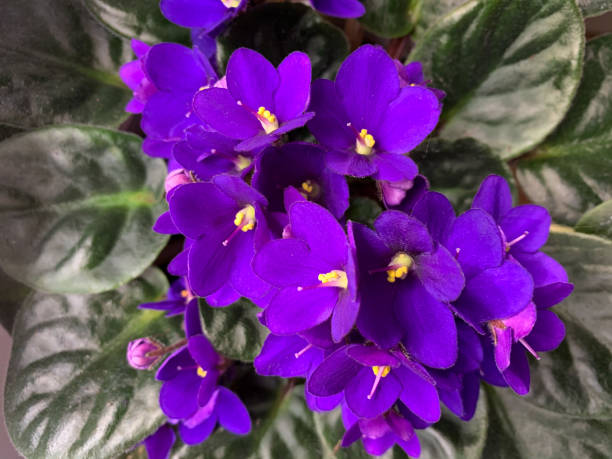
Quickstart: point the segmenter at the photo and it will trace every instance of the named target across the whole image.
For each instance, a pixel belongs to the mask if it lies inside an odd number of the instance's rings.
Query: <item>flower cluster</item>
[[[180,279],[174,283],[166,301],[142,306],[184,315],[186,339],[159,368],[155,377],[163,382],[159,404],[186,444],[203,442],[218,424],[239,435],[250,431],[249,413],[234,393],[218,383],[230,363],[218,355],[202,333],[197,298],[204,298],[211,307],[229,306],[242,296],[261,308],[260,321],[271,331],[254,365],[258,374],[305,379],[305,398],[311,410],[324,411],[340,407],[346,429],[342,447],[361,440],[368,454],[380,455],[396,443],[412,456],[419,456],[420,445],[414,429],[423,429],[440,420],[440,402],[466,421],[474,415],[481,380],[526,394],[530,387],[527,355],[554,349],[564,337],[564,326],[550,308],[572,292],[563,267],[539,250],[547,240],[550,218],[546,209],[532,205],[513,206],[509,186],[503,178],[491,175],[482,184],[469,210],[457,216],[447,197],[431,190],[407,154],[433,131],[440,115],[443,93],[426,86],[419,63],[402,66],[378,47],[364,44],[344,61],[334,81],[322,79],[311,82],[310,60],[301,52],[290,53],[276,68],[256,51],[240,48],[230,56],[225,76],[218,79],[202,51],[165,43],[146,49],[136,42],[139,59],[127,69],[135,96],[128,108],[141,112],[145,153],[170,160],[166,187],[169,210],[157,220],[155,231],[185,236],[184,247],[167,269]],[[371,227],[343,218],[349,204],[348,176],[376,183],[386,208]],[[162,0],[164,14],[183,25],[208,29],[218,26],[242,4],[223,1],[200,15],[182,15],[192,1]],[[157,343],[137,341],[128,351],[128,358],[136,369],[151,366],[163,351]],[[288,133],[306,125],[318,143],[286,142]],[[172,444],[175,435],[164,426],[149,442]],[[324,2],[312,2],[322,11]]]

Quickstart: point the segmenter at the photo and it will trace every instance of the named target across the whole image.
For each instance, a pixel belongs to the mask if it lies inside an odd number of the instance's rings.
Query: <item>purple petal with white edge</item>
[[[294,118],[304,112],[309,102],[311,78],[311,66],[309,56],[302,52],[292,52],[278,65],[278,73],[280,81],[274,97],[275,101],[275,114],[281,123],[282,122]]]
[[[168,459],[170,451],[176,439],[174,431],[169,424],[163,424],[155,433],[145,438],[144,443],[147,454],[150,459]]]
[[[550,284],[560,282],[567,283],[568,279],[567,274],[562,265],[553,258],[543,252],[529,253],[515,251],[512,255],[524,268],[528,270],[532,277],[534,282],[534,287],[541,287]]]
[[[200,334],[201,335],[190,336],[188,343],[188,348],[191,355],[200,367],[205,370],[209,370],[215,368],[219,361],[219,357],[215,350],[209,341],[205,336]]]
[[[214,429],[217,423],[217,415],[213,412],[211,415],[192,427],[187,427],[185,423],[181,423],[179,426],[179,432],[183,442],[188,445],[196,445],[205,441],[210,435]]]
[[[311,3],[314,9],[326,15],[334,17],[345,18],[354,18],[362,16],[365,12],[365,7],[357,0],[344,0],[340,2],[336,0],[310,0]]]
[[[348,253],[348,245],[347,238],[342,227],[330,212],[321,206],[310,202],[296,202],[289,211],[291,226],[291,230],[293,237],[304,240],[310,248],[313,256],[319,258],[329,265],[331,269],[340,269],[347,263]]]
[[[309,343],[304,339],[296,335],[288,336],[279,336],[270,334],[266,339],[260,353],[254,360],[254,366],[258,374],[268,376],[279,376],[284,378],[299,377],[306,377],[314,366],[319,364],[323,358],[323,351],[313,346],[309,347]]]
[[[513,341],[512,338],[512,331],[510,328],[500,329],[495,328],[496,339],[496,343],[494,346],[494,354],[496,365],[500,371],[504,371],[510,365],[510,361]]]
[[[180,187],[174,192],[169,204],[172,219],[181,233],[190,238],[198,238],[204,234],[214,232],[225,223],[232,224],[238,207],[237,203],[225,194],[212,183],[191,183]]]
[[[496,222],[500,221],[504,215],[508,213],[512,207],[512,197],[509,185],[503,177],[496,175],[489,175],[481,184],[478,191],[475,196],[472,204],[472,208],[479,208],[490,214]]]
[[[515,342],[529,335],[536,321],[536,305],[531,301],[527,306],[517,314],[502,321],[508,327],[512,328],[513,338]]]
[[[320,265],[311,255],[309,247],[303,240],[289,238],[291,239],[279,239],[268,242],[255,256],[252,263],[255,273],[271,284],[278,287],[301,286],[315,285],[319,283],[317,277],[325,267]]]
[[[338,287],[328,287],[305,289],[299,292],[296,287],[287,287],[279,292],[269,304],[264,313],[267,326],[274,333],[280,335],[290,335],[313,327],[325,321],[330,317],[338,299],[339,291]]]
[[[377,180],[384,180],[392,182],[396,182],[406,180],[412,180],[418,173],[418,167],[411,158],[400,154],[382,153],[374,154],[372,161],[377,166],[377,172],[374,177]]]
[[[396,368],[400,365],[400,361],[396,357],[385,351],[372,346],[367,346],[358,344],[347,346],[346,351],[347,355],[357,362],[364,366],[389,366]]]
[[[193,99],[193,108],[198,117],[220,133],[232,139],[247,139],[257,135],[259,132],[263,132],[262,126],[253,113],[249,112],[245,107],[239,105],[227,89],[217,88],[208,88],[196,93]]]
[[[412,216],[420,220],[427,226],[429,233],[434,240],[439,242],[444,243],[451,227],[456,217],[452,205],[446,196],[438,192],[428,191],[416,203],[412,212]]]
[[[438,301],[425,290],[418,280],[409,278],[399,284],[394,306],[396,316],[406,332],[403,342],[407,350],[415,359],[428,366],[435,368],[447,368],[453,365],[457,358],[457,332],[453,316],[448,306]]]
[[[257,111],[261,105],[273,113],[275,109],[274,98],[274,94],[279,86],[279,76],[277,71],[273,65],[263,56],[259,53],[253,50],[245,48],[240,48],[233,52],[228,61],[226,72],[227,87],[232,95],[237,101],[241,101],[244,105],[252,110]]]
[[[374,222],[374,227],[381,239],[389,249],[396,251],[402,251],[410,254],[414,254],[431,251],[433,248],[433,242],[424,224],[418,220],[399,211],[390,210],[382,213]]]
[[[348,290],[344,290],[340,294],[332,315],[331,322],[331,332],[334,342],[340,342],[354,327],[359,311],[359,301],[354,298],[349,292]],[[354,277],[349,282],[355,283]]]
[[[503,373],[504,378],[510,387],[519,395],[525,395],[529,392],[530,382],[530,375],[528,359],[521,345],[519,344],[514,344],[511,356],[511,361],[510,365]]]
[[[467,281],[464,291],[455,304],[455,308],[472,323],[480,323],[490,320],[507,318],[516,314],[526,307],[530,301],[533,293],[533,282],[528,272],[517,263],[507,259],[501,266],[485,270],[471,279]]]
[[[217,0],[161,0],[160,4],[160,8],[164,16],[172,22],[183,27],[192,28],[197,28],[212,29],[225,19],[228,14],[228,10],[223,3]]]
[[[158,369],[155,376],[157,380],[166,381],[173,379],[181,370],[181,368],[189,367],[193,367],[195,363],[186,346],[185,346],[173,352],[162,364]]]
[[[327,154],[326,161],[329,169],[339,174],[352,176],[355,177],[365,177],[374,174],[377,170],[376,164],[368,157],[357,154],[353,151],[330,150]]]
[[[186,337],[190,338],[196,335],[200,335],[203,333],[202,330],[199,305],[197,301],[190,301],[186,306],[184,316],[184,325]]]
[[[224,235],[220,234],[216,234],[210,237],[204,237],[196,241],[192,246],[189,252],[188,265],[189,266],[188,277],[189,283],[194,293],[200,296],[204,297],[214,293],[227,283],[230,277],[233,265],[236,257],[241,255],[234,250],[238,246],[233,239],[227,246],[223,246]],[[249,238],[246,233],[238,232],[234,238]],[[228,227],[226,234],[229,235],[233,229],[233,225]]]
[[[438,121],[441,109],[440,103],[434,93],[427,88],[416,86],[408,86],[401,89],[399,96],[391,102],[385,112],[379,127],[376,131],[375,137],[377,148],[387,152],[400,154],[407,153],[416,147],[432,132]]]
[[[439,420],[441,415],[439,398],[435,386],[421,378],[421,377],[405,367],[401,367],[396,369],[394,373],[402,384],[403,389],[400,395],[401,401],[416,415],[427,422],[435,423]]]
[[[453,223],[445,245],[451,253],[458,253],[457,259],[464,273],[466,280],[485,269],[500,266],[504,257],[505,251],[502,239],[498,228],[492,217],[482,210],[478,209],[472,209],[459,216]]]
[[[422,253],[415,258],[415,272],[422,284],[433,297],[442,302],[449,302],[457,299],[463,290],[465,283],[465,279],[458,263],[455,258],[445,247],[440,245],[432,252]]]
[[[219,422],[225,429],[235,434],[244,435],[251,431],[251,420],[248,412],[245,406],[235,393],[224,387],[219,387],[219,393],[216,410]]]
[[[387,411],[397,400],[402,390],[402,386],[392,370],[386,377],[381,378],[379,383],[371,399],[367,397],[371,394],[376,378],[372,368],[366,367],[361,369],[357,375],[349,381],[345,389],[345,400],[350,409],[359,417],[373,418]]]
[[[512,245],[512,252],[520,251],[529,252],[534,252],[541,248],[547,241],[551,222],[551,217],[547,210],[543,207],[530,204],[525,204],[512,209],[500,220],[500,226],[504,233],[507,243],[512,243],[512,241],[524,235],[526,236]]]
[[[343,394],[341,393],[327,397],[318,397],[311,394],[305,389],[304,392],[306,402],[309,408],[313,411],[321,412],[322,411],[330,411],[334,409],[339,405],[343,398]]]
[[[198,408],[197,397],[201,378],[197,375],[195,370],[189,371],[181,371],[172,379],[164,382],[161,388],[159,398],[160,407],[166,416],[179,419],[187,417],[195,413]]]
[[[574,287],[572,283],[558,282],[533,289],[534,291],[533,300],[538,308],[549,308],[563,301],[566,297],[570,295]]]
[[[309,129],[321,144],[342,150],[349,148],[354,148],[356,140],[356,135],[352,129],[346,125],[349,121],[348,116],[345,112],[339,99],[333,82],[325,79],[317,79],[312,83],[310,104],[308,110],[316,113],[316,115],[308,124]]]
[[[321,397],[331,396],[342,392],[351,379],[356,376],[363,367],[352,359],[346,353],[346,346],[338,349],[324,359],[313,372],[307,380],[307,390],[313,395]]]
[[[155,223],[153,227],[153,231],[162,234],[176,234],[180,232],[177,228],[172,219],[170,212],[166,211],[166,212],[162,213]]]
[[[559,319],[555,313],[547,310],[539,310],[537,313],[537,320],[534,327],[529,335],[525,339],[532,348],[537,351],[547,352],[556,349],[563,340],[565,336],[565,327],[563,322]]]
[[[414,429],[412,425],[408,420],[401,416],[395,411],[391,410],[387,415],[387,421],[389,425],[393,431],[401,440],[405,441],[409,441],[415,434]]]
[[[174,43],[161,43],[153,46],[149,51],[145,59],[145,68],[147,75],[159,90],[167,92],[183,92],[193,94],[202,86],[206,83],[206,75],[197,55],[197,51],[182,45]]]
[[[381,46],[363,45],[348,56],[339,69],[335,81],[336,90],[348,115],[351,122],[356,130],[367,129],[376,139],[377,131],[389,103],[399,95],[399,77],[393,61]]]

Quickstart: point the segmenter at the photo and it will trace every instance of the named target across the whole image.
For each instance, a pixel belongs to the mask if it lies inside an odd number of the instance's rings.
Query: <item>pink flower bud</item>
[[[130,366],[138,370],[146,370],[151,368],[163,354],[151,355],[148,354],[154,351],[158,351],[163,348],[163,346],[151,338],[146,337],[134,340],[129,343],[127,347],[127,360]]]

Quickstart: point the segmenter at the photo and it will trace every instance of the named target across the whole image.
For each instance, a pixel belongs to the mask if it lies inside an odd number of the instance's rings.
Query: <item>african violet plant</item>
[[[0,277],[5,293],[0,318],[14,340],[3,408],[11,439],[24,457],[208,457],[299,458],[388,457],[464,458],[607,457],[610,450],[610,316],[612,273],[612,35],[585,41],[584,17],[612,10],[611,1],[537,0],[402,1],[312,0],[306,4],[251,2],[243,0],[76,0],[58,2],[36,0],[6,5],[2,14],[1,193]]]

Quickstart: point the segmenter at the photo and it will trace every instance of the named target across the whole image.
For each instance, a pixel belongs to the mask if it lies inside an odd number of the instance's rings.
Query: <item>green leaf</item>
[[[252,8],[232,21],[228,28],[217,40],[217,58],[220,69],[224,70],[231,53],[239,47],[251,48],[261,53],[276,66],[292,51],[302,51],[309,55],[312,64],[313,78],[332,78],[341,63],[348,53],[348,41],[341,30],[325,21],[310,8],[300,4],[282,3],[271,3]]]
[[[12,353],[8,371],[5,396],[5,410],[8,430],[19,452],[29,458],[75,457],[101,458],[113,457],[127,450],[156,429],[165,418],[158,406],[159,383],[151,372],[134,370],[127,364],[125,355],[127,342],[140,337],[152,336],[166,345],[181,338],[180,319],[166,319],[162,311],[137,310],[138,303],[157,300],[169,288],[164,276],[158,269],[151,269],[137,279],[115,291],[92,295],[34,293],[18,313],[14,329]]]
[[[104,25],[114,32],[130,39],[135,38],[153,44],[160,42],[179,42],[189,45],[189,31],[171,23],[163,16],[159,7],[159,0],[131,0],[127,2],[123,0],[85,0],[85,3],[94,16]]]
[[[491,147],[496,155],[504,159],[513,158],[541,142],[561,120],[568,109],[580,79],[584,44],[584,25],[580,13],[573,0],[472,0],[445,17],[428,30],[409,57],[423,62],[425,76],[433,80],[432,85],[447,92],[439,135],[450,140],[471,137]]]
[[[371,198],[360,196],[358,196],[351,200],[350,205],[345,214],[346,219],[348,219],[371,226],[383,209],[379,202]]]
[[[570,110],[561,124],[536,151],[534,155],[520,160],[517,165],[517,179],[532,202],[548,207],[555,221],[572,225],[589,209],[612,198],[612,115],[612,35],[606,35],[587,43],[583,78]]]
[[[364,27],[371,32],[381,37],[390,38],[403,36],[408,34],[414,26],[414,14],[415,8],[420,0],[360,0],[366,8],[366,13],[358,19]]]
[[[203,319],[203,330],[217,351],[229,359],[252,362],[259,353],[268,333],[267,329],[258,321],[257,314],[261,310],[248,300],[242,298],[236,302],[223,308],[212,308],[201,298],[200,303]]]
[[[92,293],[108,290],[137,276],[151,264],[165,244],[167,236],[154,233],[151,228],[164,206],[164,181],[166,170],[163,160],[149,158],[140,152],[140,139],[133,135],[99,128],[66,126],[47,128],[12,137],[0,143],[0,159],[3,165],[0,172],[0,265],[12,278],[38,289],[55,292]]]
[[[13,279],[0,269],[0,290],[2,294],[0,297],[0,324],[5,328],[7,332],[11,333],[15,317],[27,297],[32,291],[30,288],[18,282]]]
[[[93,19],[79,0],[30,0],[5,2],[0,17],[0,28],[3,38],[0,48],[0,75],[1,87],[0,122],[24,128],[30,128],[48,124],[77,122],[113,126],[117,126],[125,115],[123,109],[130,96],[130,92],[123,84],[117,74],[119,65],[133,59],[128,41],[112,35]]]
[[[426,30],[451,11],[466,2],[466,0],[439,0],[435,1],[427,0],[418,0],[418,3],[415,8],[417,19],[415,27],[414,35],[420,38]]]
[[[584,16],[587,17],[598,16],[612,10],[612,0],[577,0],[578,5],[580,8]]]
[[[612,240],[612,200],[608,200],[585,213],[576,224],[575,229],[576,231],[600,236]]]
[[[474,196],[483,180],[490,174],[497,174],[506,178],[513,187],[513,180],[511,172],[505,162],[493,155],[490,149],[472,139],[462,139],[452,142],[436,138],[427,140],[411,153],[411,156],[419,166],[419,171],[427,177],[433,190],[441,192],[447,196],[457,211],[461,212],[470,208]]]

